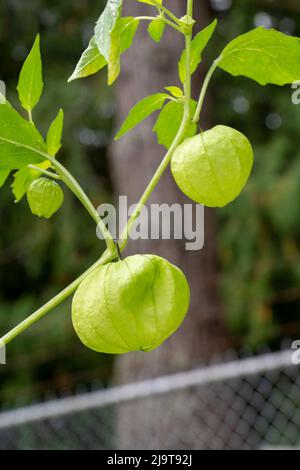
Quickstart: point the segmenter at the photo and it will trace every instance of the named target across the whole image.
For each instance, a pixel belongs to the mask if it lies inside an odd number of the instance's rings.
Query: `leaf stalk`
[[[42,307],[31,315],[0,339],[0,345],[6,345],[15,338],[43,317],[49,312],[74,293],[84,279],[96,269],[120,256],[128,244],[128,237],[131,229],[134,223],[140,215],[142,208],[147,202],[158,184],[165,171],[170,163],[173,153],[184,138],[188,126],[190,122],[191,116],[190,102],[191,98],[191,71],[190,67],[191,51],[192,28],[187,32],[185,32],[186,66],[186,76],[184,86],[184,112],[181,124],[177,134],[173,142],[141,197],[134,212],[128,221],[119,244],[119,253],[116,248],[115,241],[102,220],[88,197],[79,184],[63,165],[54,158],[44,153],[40,152],[46,159],[50,161],[61,179],[78,198],[82,203],[95,221],[101,228],[107,244],[107,249],[102,255],[100,259],[72,283]],[[192,17],[193,9],[193,0],[187,0],[187,14]],[[153,0],[154,4],[167,13],[166,9],[157,2]],[[178,23],[179,21],[172,13],[171,18]]]

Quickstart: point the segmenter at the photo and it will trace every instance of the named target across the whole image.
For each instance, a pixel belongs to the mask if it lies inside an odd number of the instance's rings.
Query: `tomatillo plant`
[[[35,41],[33,47],[22,68],[17,89],[21,104],[27,115],[26,120],[0,94],[0,187],[4,184],[11,171],[15,171],[12,188],[17,202],[26,194],[32,213],[48,218],[58,210],[63,201],[62,186],[66,186],[79,200],[102,231],[107,248],[98,261],[69,286],[7,334],[0,341],[5,345],[75,292],[72,310],[74,328],[85,345],[97,351],[116,354],[136,350],[149,351],[157,347],[177,329],[183,320],[189,306],[189,288],[183,273],[167,261],[154,255],[136,255],[121,261],[121,254],[126,247],[130,230],[170,163],[175,181],[185,194],[194,200],[207,206],[220,207],[232,202],[245,186],[253,165],[253,151],[247,138],[236,130],[223,125],[199,133],[198,128],[207,90],[215,71],[220,69],[234,76],[245,76],[263,85],[271,84],[284,85],[300,79],[300,43],[298,38],[285,35],[273,29],[257,28],[232,40],[213,62],[203,82],[198,101],[192,100],[191,79],[202,59],[203,51],[212,37],[217,24],[216,20],[194,35],[193,0],[187,0],[186,16],[179,18],[165,6],[163,0],[135,0],[153,7],[153,16],[122,17],[122,0],[109,0],[95,25],[94,34],[68,82],[89,76],[107,66],[108,84],[113,84],[120,74],[120,58],[131,46],[138,28],[142,22],[146,22],[150,37],[156,42],[162,41],[166,26],[183,37],[184,48],[177,67],[181,86],[167,85],[165,89],[145,98],[133,107],[117,135],[118,139],[156,111],[160,112],[154,128],[159,143],[167,148],[166,154],[145,190],[128,222],[119,242],[115,242],[84,190],[57,158],[61,145],[64,115],[61,109],[51,124],[45,141],[34,123],[33,112],[41,97],[43,89],[42,68],[39,35]]]
[[[160,257],[152,255],[135,255],[114,263],[109,263],[90,274],[81,284],[74,296],[72,311],[73,325],[78,335],[86,346],[99,352],[112,353],[124,353],[137,350],[150,351],[158,346],[175,331],[182,322],[187,312],[189,305],[189,288],[188,283],[184,275],[179,269]]]

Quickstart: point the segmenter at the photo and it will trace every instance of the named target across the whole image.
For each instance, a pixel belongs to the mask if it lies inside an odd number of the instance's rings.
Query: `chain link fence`
[[[0,449],[117,449],[121,450],[146,449],[249,449],[300,448],[300,366],[292,363],[290,350],[239,360],[141,382],[52,401],[1,413],[0,418]]]

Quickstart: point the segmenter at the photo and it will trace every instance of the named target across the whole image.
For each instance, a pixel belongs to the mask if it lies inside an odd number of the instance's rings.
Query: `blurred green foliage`
[[[260,87],[247,79],[231,77],[219,70],[212,83],[214,101],[209,104],[213,122],[231,125],[245,133],[254,144],[256,157],[254,172],[249,184],[240,198],[226,208],[218,211],[219,223],[218,231],[222,290],[228,324],[237,339],[237,345],[257,346],[265,341],[277,348],[282,336],[298,337],[300,333],[300,244],[300,223],[297,216],[300,193],[300,151],[297,146],[299,133],[300,107],[291,103],[291,87]],[[6,82],[8,99],[17,106],[16,88],[19,71],[37,33],[41,33],[45,88],[43,99],[33,115],[44,134],[61,106],[65,112],[65,126],[62,150],[58,157],[78,177],[96,205],[112,198],[105,149],[110,139],[114,114],[113,97],[105,82],[105,73],[67,85],[67,80],[90,37],[94,23],[104,2],[96,0],[9,0],[0,3],[0,78]],[[0,332],[7,331],[63,288],[96,259],[104,244],[95,238],[93,223],[77,201],[67,191],[63,208],[50,222],[40,220],[31,215],[25,199],[14,206],[10,185],[12,180],[0,192]],[[110,378],[111,360],[84,348],[76,337],[71,324],[69,300],[8,346],[8,365],[0,369],[0,402],[7,407],[46,397],[50,389],[61,395],[81,384],[105,385]],[[300,12],[293,2],[268,2],[251,0],[224,2],[214,0],[213,4],[219,8],[225,5],[224,10],[214,12],[219,18],[217,33],[208,50],[214,57],[229,40],[263,22],[294,35],[300,35]]]

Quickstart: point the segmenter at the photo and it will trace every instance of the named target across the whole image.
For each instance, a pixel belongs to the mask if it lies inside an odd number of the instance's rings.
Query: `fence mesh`
[[[0,449],[118,449],[122,450],[145,449],[241,449],[300,448],[300,367],[292,364],[290,353],[283,352],[219,365],[122,387],[67,398],[0,414]]]

